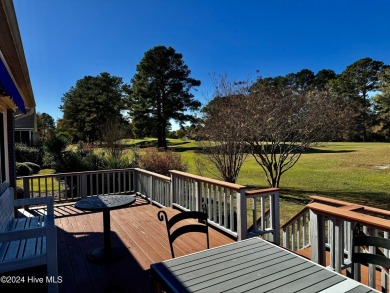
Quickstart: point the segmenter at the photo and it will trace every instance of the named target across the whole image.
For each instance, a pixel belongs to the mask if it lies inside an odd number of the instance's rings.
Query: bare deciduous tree
[[[104,148],[111,157],[115,159],[120,159],[123,155],[125,151],[121,143],[121,139],[125,137],[126,130],[124,125],[120,121],[119,119],[113,119],[107,121],[101,128],[102,137],[104,142]]]
[[[234,83],[229,81],[225,75],[214,80],[215,88],[214,99],[203,109],[204,115],[204,126],[200,132],[201,140],[198,142],[204,151],[207,160],[211,162],[217,169],[219,177],[228,182],[235,183],[237,179],[240,170],[247,156],[247,146],[241,128],[246,117],[238,114],[237,109],[240,109],[241,100],[246,96],[246,84],[240,83]]]
[[[310,91],[298,93],[294,90],[276,87],[260,86],[255,89],[241,101],[241,105],[247,114],[245,126],[240,130],[246,134],[246,141],[251,147],[252,155],[265,173],[269,185],[273,187],[279,187],[281,176],[295,165],[305,151],[323,141],[328,141],[337,136],[338,131],[348,124],[348,105],[342,105],[339,99],[325,92]]]
[[[308,91],[297,91],[292,88],[259,83],[255,84],[247,91],[247,83],[232,83],[224,77],[218,80],[215,97],[205,108],[204,126],[201,132],[201,140],[200,145],[204,147],[207,158],[216,168],[223,180],[231,182],[235,182],[248,153],[251,153],[264,172],[270,187],[279,187],[281,176],[295,165],[305,151],[321,142],[330,141],[339,138],[342,130],[349,127],[354,104],[341,99],[327,92],[314,90]]]

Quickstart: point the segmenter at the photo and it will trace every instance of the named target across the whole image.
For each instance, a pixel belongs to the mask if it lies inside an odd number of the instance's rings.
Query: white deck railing
[[[177,207],[184,210],[192,210],[201,211],[203,202],[207,203],[208,214],[210,225],[213,225],[239,239],[245,239],[247,235],[247,219],[245,190],[245,186],[234,184],[205,177],[190,174],[178,171],[171,171],[172,183],[172,203]]]
[[[264,238],[268,240],[276,243],[280,243],[280,228],[279,193],[279,188],[270,188],[266,189],[249,191],[246,192],[247,201],[248,200],[252,201],[252,219],[253,223],[251,227],[248,232],[252,236],[260,235]]]
[[[309,209],[304,208],[292,218],[287,222],[281,226],[283,233],[283,246],[294,251],[306,248],[310,246],[310,240],[309,217]]]
[[[201,210],[202,202],[206,202],[210,224],[239,239],[244,239],[249,236],[260,235],[279,244],[279,189],[251,191],[246,191],[246,186],[239,185],[178,171],[171,171],[171,177],[165,176],[137,168],[128,169],[79,172],[32,176],[28,176],[17,178],[23,181],[24,198],[34,197],[53,196],[56,202],[75,200],[88,196],[121,193],[138,193],[160,207],[174,207],[184,210]],[[256,208],[252,209],[252,215],[248,216],[247,201],[252,201]],[[248,232],[248,223],[252,219],[256,219],[251,227],[251,231]],[[257,225],[258,215],[262,215],[261,224]]]
[[[56,202],[59,202],[78,199],[84,197],[94,195],[99,195],[119,193],[131,193],[134,189],[134,169],[121,169],[79,172],[65,173],[61,173],[45,175],[26,176],[17,178],[23,180],[23,186],[24,198],[36,197],[53,196]]]
[[[383,210],[317,196],[311,196],[313,201],[309,204],[295,216],[282,226],[283,232],[283,245],[287,248],[297,250],[311,246],[311,260],[326,266],[326,252],[329,251],[329,263],[328,267],[340,273],[342,269],[347,269],[347,274],[351,276],[352,264],[352,247],[353,229],[358,222],[363,228],[363,232],[367,235],[389,239],[390,225],[390,211]],[[376,279],[375,275],[377,267],[370,265],[368,271],[369,286],[375,288]],[[382,287],[388,290],[389,286],[387,282],[386,273],[382,268]],[[385,256],[390,257],[389,251],[385,249],[382,252]]]
[[[147,198],[152,202],[157,205],[161,207],[167,207],[172,205],[170,194],[171,192],[171,178],[166,176],[144,170],[143,169],[135,168],[134,171],[134,190],[138,193]]]

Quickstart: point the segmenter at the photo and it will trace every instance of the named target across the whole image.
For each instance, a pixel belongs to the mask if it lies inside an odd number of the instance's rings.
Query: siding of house
[[[37,132],[36,121],[36,115],[35,111],[32,113],[28,115],[22,115],[22,113],[19,109],[15,112],[15,117],[19,116],[17,115],[21,115],[23,116],[21,118],[15,119],[15,142],[18,143],[22,143],[30,146],[35,145],[38,141],[39,136]]]

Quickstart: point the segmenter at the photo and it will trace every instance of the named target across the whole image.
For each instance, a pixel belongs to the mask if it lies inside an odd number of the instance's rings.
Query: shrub
[[[16,166],[16,175],[19,176],[27,176],[33,174],[33,170],[27,165],[23,163],[18,163],[17,161]]]
[[[188,167],[187,164],[183,163],[180,154],[169,151],[152,148],[153,149],[147,149],[140,159],[139,166],[144,169],[150,171],[164,175],[169,176],[169,170],[187,171]]]
[[[40,165],[42,164],[42,150],[41,148],[33,147],[28,146],[24,144],[16,144],[15,147],[15,157],[17,162],[31,162]]]
[[[68,151],[63,154],[60,162],[56,162],[55,166],[56,172],[76,172],[85,171],[102,170],[104,166],[104,160],[102,156],[95,154],[91,152],[87,153],[84,150],[83,152],[77,151]]]
[[[27,165],[31,170],[32,168],[33,174],[35,174],[39,173],[39,172],[41,169],[39,165],[31,162],[24,162],[23,164]]]
[[[50,168],[55,169],[55,163],[56,165],[55,157],[50,153],[46,151],[45,153],[44,151],[42,162],[42,166],[45,168]]]
[[[113,156],[109,156],[104,159],[104,169],[108,170],[111,169],[121,169],[130,168],[134,167],[133,163],[128,159],[124,157],[119,158],[111,157]]]

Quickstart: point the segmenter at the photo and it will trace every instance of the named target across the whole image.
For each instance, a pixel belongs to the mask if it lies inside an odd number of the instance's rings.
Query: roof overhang
[[[12,0],[0,0],[0,76],[0,81],[2,84],[3,93],[0,92],[0,107],[3,102],[3,107],[10,103],[5,100],[10,100],[25,113],[26,109],[35,107],[35,103],[25,56],[15,12]]]
[[[21,90],[19,89],[17,84],[10,71],[6,61],[5,60],[0,50],[0,95],[2,95],[4,99],[5,98],[10,98],[19,109],[24,113],[26,113],[26,109],[25,107],[24,100],[21,94]]]

